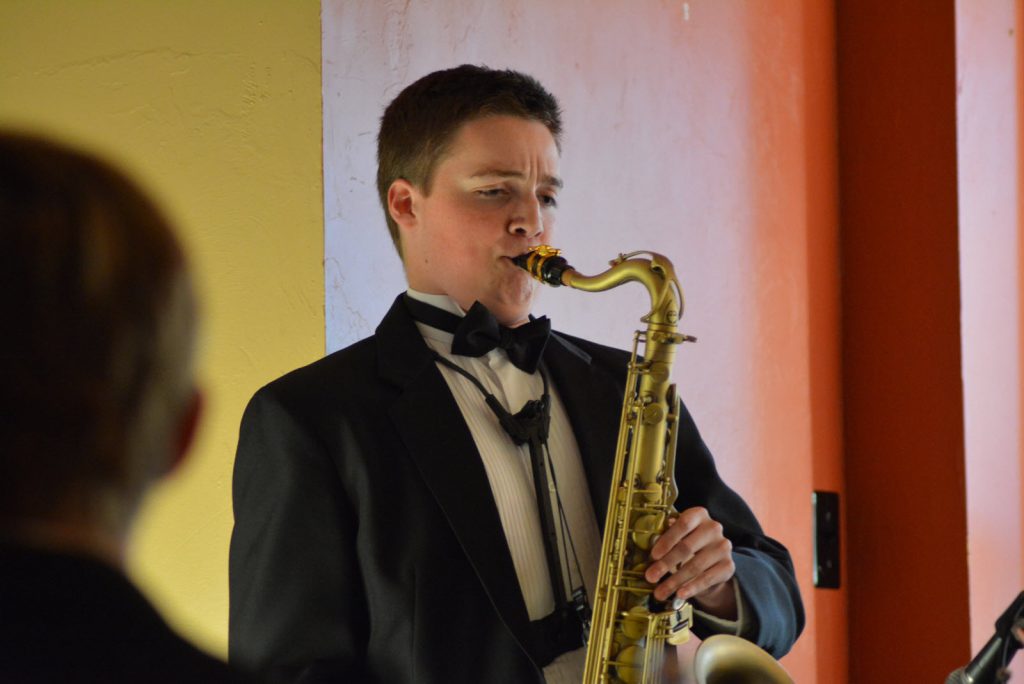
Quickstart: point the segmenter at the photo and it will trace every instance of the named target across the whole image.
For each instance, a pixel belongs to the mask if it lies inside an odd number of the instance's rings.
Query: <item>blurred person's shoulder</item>
[[[5,540],[0,542],[0,681],[24,684],[48,682],[148,682],[156,684],[175,682],[245,683],[257,681],[187,642],[166,623],[140,591],[118,570],[97,559],[83,555],[40,549]]]

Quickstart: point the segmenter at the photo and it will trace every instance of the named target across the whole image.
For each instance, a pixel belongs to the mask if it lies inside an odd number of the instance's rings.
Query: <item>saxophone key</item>
[[[647,514],[637,518],[632,527],[632,539],[634,544],[639,548],[648,552],[653,545],[656,537],[660,534],[663,528],[664,516],[657,514]]]
[[[631,645],[621,651],[613,662],[615,673],[619,680],[628,684],[637,684],[642,681],[644,666],[643,668],[645,655],[644,648],[638,645]]]
[[[637,641],[644,637],[647,633],[648,625],[650,614],[646,607],[642,603],[632,607],[622,615],[621,629],[624,635],[631,641]]]

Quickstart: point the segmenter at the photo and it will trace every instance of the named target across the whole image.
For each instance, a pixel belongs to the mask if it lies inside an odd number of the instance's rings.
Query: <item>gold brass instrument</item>
[[[693,606],[681,600],[665,605],[653,598],[653,586],[644,579],[651,547],[670,522],[678,492],[674,477],[679,402],[670,375],[676,347],[695,338],[677,332],[685,301],[671,261],[658,253],[640,252],[619,255],[604,273],[584,277],[569,265],[557,249],[542,245],[513,260],[537,279],[554,286],[564,285],[589,292],[606,291],[628,282],[640,282],[650,294],[651,310],[641,318],[647,329],[636,331],[626,382],[615,461],[593,605],[593,615],[587,647],[584,684],[650,683],[662,681],[666,648],[689,640]],[[785,671],[761,649],[737,637],[726,637],[727,646],[735,652],[757,651],[774,664],[777,672],[761,666],[761,660],[751,655],[739,669],[750,676],[718,681],[792,683]],[[716,652],[709,655],[713,670],[722,666]],[[745,664],[752,658],[758,662],[758,669],[748,669]]]
[[[794,684],[788,674],[772,656],[752,643],[738,637],[720,634],[712,636],[705,640],[697,650],[694,661],[694,673],[698,684]]]

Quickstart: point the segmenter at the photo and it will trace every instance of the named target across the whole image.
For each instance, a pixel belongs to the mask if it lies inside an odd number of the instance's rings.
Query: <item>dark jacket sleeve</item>
[[[675,471],[679,492],[676,504],[678,510],[699,506],[706,508],[712,518],[723,525],[725,535],[733,545],[733,556],[736,567],[735,577],[747,611],[743,636],[757,644],[777,658],[788,652],[804,627],[804,611],[791,557],[783,545],[765,535],[754,514],[741,497],[725,484],[716,469],[714,460],[685,405],[680,402]],[[593,368],[602,371],[600,383],[614,388],[616,406],[622,401],[629,353],[560,333],[558,337],[581,350]],[[713,634],[715,629],[695,612],[694,634],[702,638]],[[594,497],[607,496],[608,485],[595,482],[591,492]],[[615,457],[612,448],[607,457],[609,461]]]
[[[711,516],[723,525],[725,536],[731,541],[736,569],[735,577],[747,611],[747,624],[742,636],[756,643],[778,659],[789,651],[804,627],[805,615],[790,553],[780,543],[765,535],[753,513],[740,496],[723,482],[717,471],[712,457],[685,406],[681,405],[677,446],[676,477],[680,490],[677,506],[680,510],[695,506],[704,506]],[[693,632],[703,639],[711,633],[709,627],[697,621]]]
[[[336,551],[355,547],[356,517],[340,483],[336,466],[307,420],[309,413],[271,385],[260,390],[248,404],[242,421],[233,480],[234,528],[231,541],[229,568],[229,658],[232,663],[280,681],[362,681],[360,668],[367,638],[365,593],[355,557]]]

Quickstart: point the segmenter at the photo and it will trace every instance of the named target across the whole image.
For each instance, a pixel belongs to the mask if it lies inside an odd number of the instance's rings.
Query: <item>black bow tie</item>
[[[413,318],[422,323],[454,334],[452,353],[457,355],[480,357],[497,348],[505,349],[509,359],[517,368],[531,374],[536,371],[550,334],[550,321],[545,317],[531,319],[528,323],[512,328],[500,325],[488,308],[476,301],[463,318],[406,295],[404,301]]]

